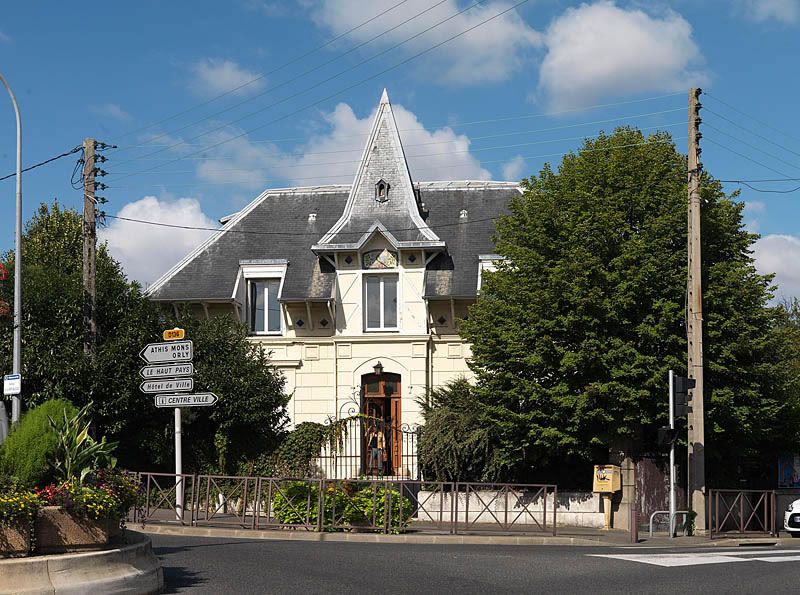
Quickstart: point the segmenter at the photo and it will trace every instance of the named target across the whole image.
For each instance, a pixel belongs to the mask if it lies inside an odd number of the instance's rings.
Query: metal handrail
[[[653,538],[653,525],[655,515],[665,514],[669,515],[671,511],[667,510],[657,510],[652,513],[650,517],[649,528],[649,536]],[[689,511],[684,510],[680,511],[675,511],[673,517],[681,514],[688,518]],[[670,525],[673,526],[672,522],[674,519],[670,517]],[[684,523],[684,536],[686,533],[686,527]]]

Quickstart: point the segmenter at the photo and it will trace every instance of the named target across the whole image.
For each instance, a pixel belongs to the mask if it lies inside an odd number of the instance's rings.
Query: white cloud
[[[503,179],[509,181],[519,181],[523,176],[526,165],[524,157],[518,155],[504,165],[502,171]]]
[[[14,39],[10,36],[1,31],[0,32],[0,43],[12,43]]]
[[[763,274],[775,273],[775,282],[779,285],[776,293],[778,298],[800,297],[800,269],[797,265],[800,260],[800,238],[789,235],[774,234],[762,237],[754,244],[754,256],[758,271]]]
[[[144,284],[152,283],[214,232],[209,231],[165,227],[109,218],[108,226],[99,230],[98,234],[100,241],[106,241],[113,257],[120,261],[127,276]],[[220,226],[203,212],[198,201],[193,198],[182,198],[172,201],[162,200],[153,196],[148,196],[127,204],[116,214],[120,217],[195,227],[216,228]]]
[[[231,60],[208,58],[196,63],[190,68],[194,77],[190,84],[194,91],[202,95],[214,95],[231,91],[233,95],[246,95],[263,88],[265,82],[263,78],[255,80],[260,74],[246,70]]]
[[[292,151],[285,150],[270,142],[251,141],[246,137],[232,138],[238,134],[237,130],[222,131],[209,135],[208,142],[215,143],[231,139],[212,151],[212,158],[201,161],[197,168],[197,175],[203,181],[218,184],[234,184],[253,191],[276,185],[284,180],[293,185],[306,186],[317,184],[348,184],[352,182],[374,117],[374,112],[362,118],[358,117],[349,105],[340,102],[331,112],[323,113],[326,131],[312,136],[306,143]],[[469,151],[470,141],[466,135],[456,133],[449,127],[427,130],[415,114],[400,105],[392,105],[403,143],[412,177],[415,181],[459,179],[490,179],[491,175]]]
[[[800,0],[736,0],[737,10],[747,18],[756,22],[765,22],[771,20],[775,20],[787,24],[792,24],[797,23],[800,19]]]
[[[448,84],[474,84],[482,82],[507,80],[524,65],[531,50],[542,45],[541,34],[528,26],[516,12],[512,10],[437,48],[424,58],[428,71],[437,81]],[[365,4],[363,0],[305,0],[315,22],[339,35],[359,25],[366,17],[379,14],[396,4],[396,0],[374,0]],[[472,27],[510,7],[512,3],[500,0],[483,4],[455,17],[399,47],[395,53],[417,53]],[[392,46],[457,13],[465,7],[454,0],[449,0],[417,18],[377,39],[374,45]],[[347,38],[353,42],[364,42],[434,5],[430,0],[410,0],[401,7],[352,32]]]
[[[131,118],[130,114],[123,110],[118,104],[110,103],[104,103],[106,104],[93,105],[89,107],[90,111],[98,115],[108,117],[119,120],[128,120]]]
[[[703,84],[708,78],[699,67],[704,59],[692,37],[692,28],[684,18],[669,9],[660,16],[652,16],[639,9],[621,9],[613,2],[604,0],[593,4],[584,4],[566,11],[549,25],[545,33],[547,52],[540,68],[539,91],[552,109],[566,109],[588,105],[604,97],[622,96],[647,92],[669,92],[683,90],[694,84]]]

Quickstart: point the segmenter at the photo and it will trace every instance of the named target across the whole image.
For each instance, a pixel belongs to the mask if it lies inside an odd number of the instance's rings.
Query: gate
[[[709,491],[708,506],[708,516],[709,536],[712,540],[716,536],[725,535],[766,534],[772,536],[776,535],[776,495],[774,490],[735,490],[715,489]]]

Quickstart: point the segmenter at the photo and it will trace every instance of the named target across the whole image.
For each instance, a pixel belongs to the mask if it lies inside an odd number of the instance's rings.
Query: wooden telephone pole
[[[699,112],[701,105],[698,100],[702,89],[693,88],[689,92],[688,107],[688,256],[687,303],[688,377],[694,379],[696,383],[691,393],[691,410],[688,417],[688,492],[687,497],[690,508],[696,513],[695,526],[701,532],[706,529],[706,500],[704,438],[703,314],[701,264],[701,211],[700,178],[702,167],[700,160],[701,149],[699,143],[701,137]]]
[[[84,315],[89,330],[84,343],[84,353],[94,353],[97,332],[96,315],[96,214],[95,181],[95,155],[96,141],[92,138],[86,138],[83,143],[84,149],[84,200],[83,223],[84,228],[83,261]]]

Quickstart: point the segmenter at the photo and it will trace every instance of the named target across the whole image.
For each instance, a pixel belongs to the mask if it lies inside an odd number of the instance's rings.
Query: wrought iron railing
[[[774,490],[753,490],[713,489],[709,491],[708,504],[708,518],[709,536],[712,540],[715,536],[737,534],[761,534],[776,535],[776,495]]]
[[[472,533],[556,532],[558,516],[557,501],[557,486],[538,484],[493,484],[432,482],[417,480],[378,478],[344,479],[173,475],[161,473],[139,473],[145,489],[145,505],[131,519],[143,523],[177,523],[210,526],[235,526],[247,529],[288,529],[310,531],[364,531],[386,533],[429,531],[451,534]],[[176,486],[184,488],[182,507],[176,503]]]
[[[320,477],[335,479],[371,478],[420,479],[417,451],[419,427],[406,424],[398,424],[392,420],[376,419],[361,416],[346,420],[340,438],[334,446],[326,445],[315,462],[315,466]]]

